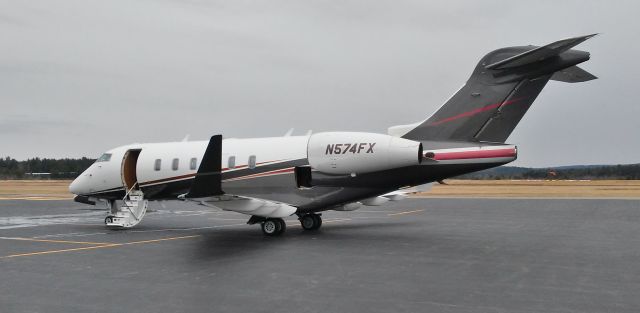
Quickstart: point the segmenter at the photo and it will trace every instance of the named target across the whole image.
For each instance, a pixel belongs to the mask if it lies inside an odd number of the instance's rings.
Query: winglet
[[[223,195],[224,193],[221,188],[221,176],[222,142],[222,135],[213,135],[210,140],[193,182],[189,191],[184,197],[187,198],[199,198]]]

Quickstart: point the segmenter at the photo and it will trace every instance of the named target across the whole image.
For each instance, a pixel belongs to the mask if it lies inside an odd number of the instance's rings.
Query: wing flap
[[[202,205],[221,209],[223,210],[232,211],[244,214],[269,218],[283,218],[296,213],[297,208],[287,204],[278,202],[255,198],[238,196],[225,195],[218,197],[211,197],[197,201]]]

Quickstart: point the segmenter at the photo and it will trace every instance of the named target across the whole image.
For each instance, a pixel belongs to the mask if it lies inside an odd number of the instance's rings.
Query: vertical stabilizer
[[[433,115],[424,122],[414,125],[392,127],[389,131],[406,139],[428,141],[464,141],[487,142],[504,142],[514,129],[549,80],[555,80],[567,82],[581,82],[597,78],[575,65],[589,60],[589,53],[570,49],[595,35],[587,35],[558,41],[542,47],[529,46],[504,48],[491,52],[481,59],[466,84]]]

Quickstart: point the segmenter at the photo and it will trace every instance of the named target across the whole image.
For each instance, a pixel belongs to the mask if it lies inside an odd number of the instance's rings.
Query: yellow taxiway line
[[[10,196],[0,196],[0,200],[16,200],[37,201],[50,201],[67,200],[71,200],[74,198],[70,197],[59,197],[39,196],[15,197],[11,196]]]
[[[130,242],[118,244],[116,244],[122,246],[127,245],[132,245],[139,244],[152,243],[166,241],[174,240],[185,239],[200,237],[202,235],[191,235],[187,236],[171,237],[165,238],[155,239],[139,241]]]
[[[202,235],[192,235],[188,236],[184,236],[155,239],[122,243],[91,242],[79,241],[52,240],[44,239],[27,238],[17,237],[0,237],[0,239],[42,242],[76,244],[87,244],[92,246],[87,247],[73,248],[43,251],[10,255],[4,256],[0,256],[0,259],[4,259],[29,256],[51,254],[87,250],[116,247],[131,245],[151,243],[173,240],[186,239],[199,237]],[[421,212],[425,210],[423,209],[408,211],[387,214],[388,217],[397,216]],[[353,220],[350,218],[337,218],[326,220],[325,223],[343,222]],[[295,225],[289,224],[286,226],[295,226]]]
[[[336,218],[338,219],[334,219],[323,221],[323,223],[332,223],[348,221],[353,220],[350,218]]]
[[[6,259],[10,258],[30,256],[37,255],[50,254],[66,252],[85,250],[104,248],[118,246],[121,244],[109,244],[107,245],[91,246],[87,247],[75,248],[55,250],[42,251],[29,253],[16,254],[5,256],[0,257],[0,259]]]
[[[424,211],[424,209],[421,209],[417,210],[407,211],[395,213],[386,214],[389,216],[395,216],[409,214],[416,213]]]
[[[0,237],[0,239],[7,240],[29,241],[38,242],[58,243],[71,244],[79,244],[100,245],[105,245],[110,244],[112,243],[102,242],[97,242],[75,241],[58,240],[40,239],[32,238],[14,237]]]
[[[157,239],[138,241],[123,243],[109,243],[101,244],[93,246],[77,248],[62,249],[56,250],[51,250],[35,252],[18,254],[4,256],[0,257],[0,259],[4,259],[20,257],[39,255],[59,253],[76,251],[89,250],[95,249],[116,247],[130,245],[152,243],[164,241],[184,239],[199,237],[202,235],[191,235],[187,236],[173,237]]]

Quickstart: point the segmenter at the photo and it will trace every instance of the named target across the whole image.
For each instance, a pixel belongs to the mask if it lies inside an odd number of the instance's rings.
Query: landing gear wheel
[[[111,216],[107,216],[104,221],[106,225],[107,224],[113,223],[113,217]]]
[[[322,220],[321,216],[317,214],[313,214],[313,216],[315,220],[315,224],[313,229],[316,230],[320,228],[322,224]]]
[[[277,219],[267,219],[263,222],[261,224],[262,230],[265,235],[270,236],[276,236],[280,235],[285,231],[286,227],[285,221],[279,218],[275,218]]]
[[[315,216],[312,214],[307,214],[300,218],[300,222],[303,229],[306,230],[312,230],[316,224],[316,219],[312,216]]]
[[[322,220],[320,215],[316,214],[305,214],[299,219],[302,227],[305,230],[314,230],[319,229],[322,224]]]
[[[280,219],[275,219],[278,221],[279,225],[279,229],[278,233],[279,235],[284,233],[286,229],[286,222],[282,219],[278,218]]]

